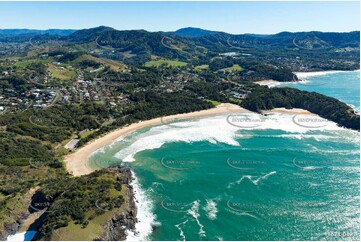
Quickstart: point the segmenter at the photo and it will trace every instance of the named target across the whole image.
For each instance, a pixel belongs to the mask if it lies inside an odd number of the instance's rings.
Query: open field
[[[193,69],[198,70],[202,70],[210,68],[209,67],[209,65],[201,65],[197,66]]]
[[[49,72],[50,70],[50,75],[55,78],[62,80],[71,80],[75,78],[76,74],[74,70],[70,69],[61,69],[55,65],[49,64],[48,69]]]
[[[124,64],[120,62],[108,59],[104,59],[95,57],[90,55],[84,55],[78,59],[78,62],[85,60],[88,60],[93,61],[100,64],[110,66],[111,70],[116,71],[116,72],[121,71],[127,68],[128,67]]]
[[[241,71],[244,69],[242,67],[237,64],[235,64],[231,67],[225,68],[219,70],[225,70],[223,71],[229,70],[234,71],[232,72]]]

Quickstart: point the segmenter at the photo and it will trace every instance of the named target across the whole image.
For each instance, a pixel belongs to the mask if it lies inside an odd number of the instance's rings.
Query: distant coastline
[[[338,70],[320,71],[301,72],[293,72],[297,77],[297,78],[301,79],[313,76],[317,76],[329,74],[345,72],[356,72],[361,70],[359,69],[357,70]],[[282,82],[270,79],[266,80],[263,80],[255,82],[253,83],[255,83],[262,86],[267,86],[271,88],[274,87],[284,84],[287,84],[295,82],[296,81]]]
[[[355,71],[360,71],[360,69],[356,70],[337,70],[321,71],[304,72],[292,72],[299,78],[306,78],[312,76],[317,76],[321,75],[337,73],[344,72],[353,72],[351,71],[357,72]]]

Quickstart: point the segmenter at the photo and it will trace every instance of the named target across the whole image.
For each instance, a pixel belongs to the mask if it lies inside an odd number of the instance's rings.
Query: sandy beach
[[[112,131],[109,133],[90,142],[84,146],[70,154],[66,155],[64,159],[67,171],[74,176],[79,176],[89,174],[95,170],[88,166],[88,161],[92,154],[105,146],[109,145],[121,137],[129,134],[139,129],[149,126],[153,126],[163,124],[175,120],[179,120],[214,116],[227,114],[242,113],[251,113],[251,112],[234,104],[227,103],[223,103],[212,109],[174,115],[143,121]],[[316,115],[302,109],[296,109],[274,108],[276,109],[263,111],[264,114],[275,113],[297,114]]]
[[[319,115],[310,112],[306,110],[297,108],[290,109],[282,108],[275,108],[271,110],[264,110],[260,113],[264,114],[279,113],[294,115],[310,115],[317,116]]]
[[[283,84],[281,83],[283,82],[276,81],[271,79],[269,80],[264,80],[255,82],[253,82],[262,86],[266,86],[273,87],[279,85]]]
[[[199,111],[188,113],[174,115],[138,122],[122,128],[112,131],[109,133],[92,141],[79,149],[75,150],[72,154],[66,155],[64,159],[67,171],[75,176],[79,176],[89,174],[95,170],[87,165],[89,157],[96,151],[112,143],[121,137],[131,133],[139,129],[149,126],[159,125],[173,120],[177,120],[197,118],[236,113],[251,112],[238,106],[234,104],[227,103],[223,103],[214,108],[206,110]]]

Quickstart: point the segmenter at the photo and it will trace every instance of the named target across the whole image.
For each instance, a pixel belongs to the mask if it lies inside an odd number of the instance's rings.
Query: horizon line
[[[68,28],[49,28],[45,29],[29,28],[24,27],[20,28],[0,28],[0,30],[27,30],[38,31],[59,30],[69,30],[78,31],[88,29],[92,29],[100,27],[106,27],[111,28],[118,31],[146,31],[151,33],[166,32],[175,32],[182,29],[190,28],[203,30],[207,31],[224,33],[232,35],[252,34],[257,35],[275,35],[281,33],[287,32],[290,33],[311,32],[333,33],[343,33],[360,32],[360,29],[356,30],[344,31],[331,31],[309,30],[302,30],[294,32],[295,31],[290,31],[286,30],[279,32],[266,34],[264,33],[231,33],[220,30],[214,30],[206,29],[199,27],[189,27],[191,26],[184,27],[174,30],[168,30],[170,31],[164,30],[152,31],[144,29],[117,29],[113,27],[104,25],[98,25],[100,26],[91,27],[87,27],[78,29]]]

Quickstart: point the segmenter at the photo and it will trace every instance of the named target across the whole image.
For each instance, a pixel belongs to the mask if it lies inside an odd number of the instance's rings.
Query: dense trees
[[[242,106],[250,110],[255,111],[265,110],[282,107],[291,108],[301,108],[317,114],[324,118],[335,122],[344,127],[359,130],[360,128],[360,116],[355,114],[352,108],[337,99],[313,92],[299,91],[301,90],[290,88],[275,88],[271,89],[266,87],[256,87],[248,98],[242,102]]]
[[[214,58],[210,63],[209,61],[209,66],[210,70],[214,71],[218,71],[217,70],[233,66],[235,62],[233,58],[231,57],[226,57],[224,58]]]

